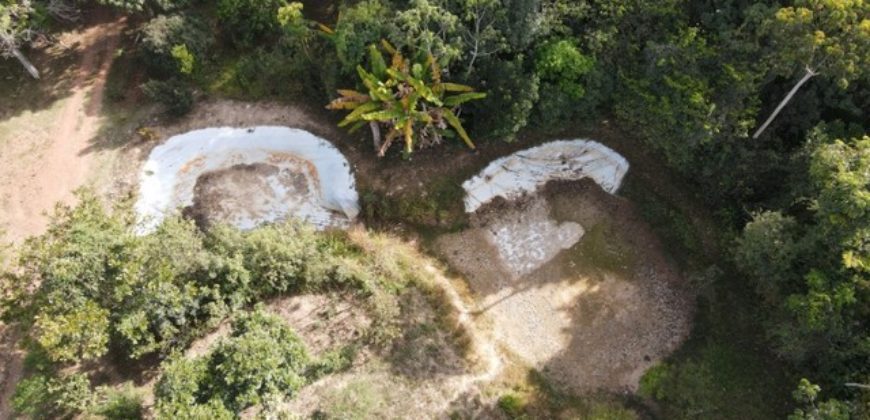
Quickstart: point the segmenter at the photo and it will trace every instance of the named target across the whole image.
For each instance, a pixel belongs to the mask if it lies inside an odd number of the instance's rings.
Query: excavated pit
[[[359,212],[358,196],[348,162],[340,152],[328,142],[302,130],[275,126],[262,126],[249,128],[211,128],[191,131],[171,138],[153,150],[141,173],[140,196],[136,206],[140,221],[139,230],[144,233],[156,227],[162,219],[181,211],[203,226],[224,222],[242,229],[250,229],[262,224],[293,218],[304,220],[320,228],[347,228]]]

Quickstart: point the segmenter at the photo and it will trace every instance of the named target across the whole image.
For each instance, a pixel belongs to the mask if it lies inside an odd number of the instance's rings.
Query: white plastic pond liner
[[[463,183],[466,192],[465,203],[465,212],[472,213],[484,204],[499,196],[510,201],[535,191],[551,180],[577,180],[590,177],[607,192],[616,193],[629,167],[627,160],[611,149],[595,141],[578,139],[579,140],[559,140],[521,151],[493,161],[479,174]]]
[[[225,203],[217,203],[223,213],[231,213],[240,206],[245,206],[244,211],[234,214],[221,214],[223,220],[243,229],[252,228],[261,223],[277,221],[291,216],[309,221],[320,228],[345,225],[355,218],[359,211],[358,196],[348,162],[332,144],[304,130],[275,126],[261,126],[248,128],[209,128],[192,131],[172,137],[163,144],[153,149],[141,173],[140,194],[135,207],[140,220],[139,229],[142,233],[153,230],[166,216],[194,203],[194,191],[201,176],[244,165],[267,164],[271,175],[257,183],[258,191],[233,191],[239,185],[231,183],[217,187],[234,196]],[[299,188],[307,193],[303,197],[293,196],[294,191],[286,181],[292,179],[305,181]]]

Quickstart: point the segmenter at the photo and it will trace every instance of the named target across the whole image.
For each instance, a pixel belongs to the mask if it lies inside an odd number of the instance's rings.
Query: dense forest
[[[381,157],[413,165],[416,155],[521,140],[524,133],[557,133],[572,127],[609,124],[636,138],[644,154],[664,162],[715,217],[723,260],[716,262],[715,287],[750,290],[745,310],[756,314],[767,350],[788,369],[795,400],[790,405],[793,419],[841,419],[870,417],[870,109],[870,3],[860,0],[583,0],[353,0],[288,2],[283,0],[99,0],[100,7],[109,7],[138,23],[132,61],[146,70],[141,91],[173,117],[189,112],[203,91],[223,83],[226,95],[252,99],[303,100],[319,108],[329,107],[342,126],[365,134]],[[316,234],[292,223],[244,233],[219,228],[199,233],[192,223],[172,219],[149,237],[128,234],[129,216],[123,208],[108,213],[87,196],[82,206],[59,213],[47,235],[27,243],[17,270],[8,274],[6,317],[27,325],[34,372],[16,392],[16,407],[32,417],[60,417],[78,412],[97,397],[102,415],[123,405],[117,397],[98,397],[81,376],[62,376],[63,366],[96,359],[110,351],[136,358],[163,357],[165,374],[157,385],[157,413],[164,418],[224,418],[341,367],[342,353],[323,361],[308,357],[292,332],[257,310],[232,322],[233,336],[208,356],[187,362],[174,353],[233,309],[294,290],[346,289],[360,292],[388,328],[397,306],[383,289],[404,288],[402,277],[414,272],[411,260],[396,264],[365,252],[346,237]],[[36,76],[40,70],[28,60],[30,43],[95,6],[93,2],[46,0],[0,0],[0,53]],[[664,418],[705,418],[705,401],[690,396],[693,387],[715,387],[693,365],[675,360],[648,371],[640,390],[660,404]],[[286,374],[251,380],[262,353],[261,364]],[[146,288],[144,279],[161,279]],[[716,294],[702,298],[715,305]]]

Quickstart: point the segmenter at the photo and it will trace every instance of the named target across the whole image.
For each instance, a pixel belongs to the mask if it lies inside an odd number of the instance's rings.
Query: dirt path
[[[41,233],[45,229],[47,221],[45,213],[51,211],[57,202],[71,203],[73,196],[73,191],[84,184],[87,178],[91,157],[85,150],[91,141],[98,133],[101,121],[100,113],[106,79],[125,22],[123,18],[110,22],[89,27],[76,37],[82,55],[71,96],[66,99],[58,118],[41,146],[35,146],[29,136],[22,136],[3,143],[0,150],[0,196],[4,197],[7,204],[0,215],[0,224],[6,231],[6,239],[17,244],[29,236]]]
[[[99,131],[101,124],[101,107],[106,78],[126,20],[121,18],[107,23],[95,25],[71,36],[79,45],[81,57],[71,96],[65,99],[58,117],[47,131],[47,138],[37,139],[26,135],[18,136],[0,144],[0,197],[4,198],[4,205],[0,214],[0,226],[6,233],[5,240],[18,244],[30,236],[43,233],[48,221],[46,213],[51,211],[57,202],[70,203],[74,200],[73,191],[87,181],[91,156],[85,150]],[[10,400],[22,372],[23,353],[16,345],[20,334],[0,322],[0,419],[10,418]]]

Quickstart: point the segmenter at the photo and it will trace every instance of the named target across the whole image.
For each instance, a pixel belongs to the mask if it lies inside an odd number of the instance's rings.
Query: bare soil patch
[[[319,294],[306,294],[276,299],[267,303],[267,309],[285,320],[300,337],[305,344],[308,351],[315,355],[353,343],[361,339],[373,322],[362,308],[361,303],[354,300]]]
[[[0,168],[0,196],[2,200],[2,210],[0,214],[0,227],[6,230],[6,239],[16,243],[29,236],[42,232],[47,222],[46,212],[50,211],[57,202],[72,202],[72,192],[87,181],[91,156],[87,151],[90,141],[98,134],[101,123],[100,107],[102,103],[105,79],[112,62],[113,54],[119,43],[121,31],[126,21],[121,18],[88,27],[79,32],[73,32],[61,37],[61,42],[77,44],[81,59],[71,89],[71,95],[66,99],[48,124],[32,126],[21,132],[17,131],[8,139],[0,143],[0,161],[5,162]],[[52,127],[47,132],[45,127]]]
[[[650,366],[675,351],[689,333],[692,316],[692,300],[675,268],[665,257],[656,238],[624,199],[609,195],[592,182],[551,183],[539,194],[518,203],[494,202],[472,216],[472,228],[438,238],[436,246],[444,258],[469,281],[479,316],[492,324],[492,334],[520,363],[540,370],[553,381],[574,392],[636,390],[641,374]],[[550,215],[556,223],[576,223],[586,230],[584,237],[526,275],[516,276],[510,265],[502,262],[504,257],[488,236],[490,227],[503,222],[502,217],[515,218],[517,212],[535,212],[542,207],[541,200],[550,207]],[[518,253],[510,257],[521,260],[528,257]]]
[[[286,208],[288,214],[293,214],[296,207],[308,205],[316,200],[317,191],[312,191],[310,186],[315,183],[307,179],[308,172],[301,170],[293,171],[265,163],[235,165],[228,168],[209,172],[200,176],[194,188],[193,205],[185,209],[184,214],[196,220],[199,226],[206,227],[215,223],[226,223],[234,225],[242,225],[252,221],[272,219],[276,208]]]

